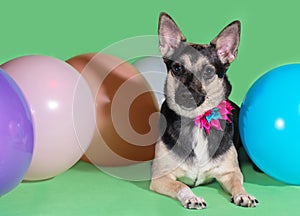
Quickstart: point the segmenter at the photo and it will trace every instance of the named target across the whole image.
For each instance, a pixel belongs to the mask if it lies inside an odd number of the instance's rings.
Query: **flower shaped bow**
[[[227,120],[225,121],[231,122],[230,117],[229,119],[228,115],[232,115],[231,111],[234,109],[228,101],[224,100],[218,105],[218,106],[208,111],[201,115],[200,115],[194,119],[195,124],[197,127],[204,128],[207,135],[208,134],[209,136],[210,132],[210,128],[213,127],[217,129],[218,130],[222,130],[219,119]]]

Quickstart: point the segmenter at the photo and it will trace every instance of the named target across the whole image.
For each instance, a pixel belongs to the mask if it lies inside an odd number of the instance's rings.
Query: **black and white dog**
[[[259,203],[254,197],[247,194],[243,187],[243,176],[240,170],[237,158],[237,152],[233,143],[234,129],[232,117],[233,105],[228,99],[231,90],[231,86],[226,75],[227,69],[236,57],[240,38],[240,21],[234,21],[222,30],[216,38],[208,45],[188,43],[173,19],[165,13],[161,13],[159,20],[159,34],[160,50],[168,71],[165,86],[165,94],[166,100],[161,107],[160,130],[161,136],[156,145],[155,158],[152,165],[152,177],[150,189],[161,194],[167,195],[180,201],[184,207],[191,209],[202,209],[207,207],[206,202],[201,198],[195,195],[188,186],[197,186],[215,179],[221,184],[226,191],[232,195],[232,202],[242,207],[254,207]]]

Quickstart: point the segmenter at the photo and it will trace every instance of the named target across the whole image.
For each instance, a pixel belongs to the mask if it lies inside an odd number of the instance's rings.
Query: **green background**
[[[208,43],[228,24],[234,20],[239,19],[242,24],[242,32],[238,58],[232,65],[228,74],[234,87],[232,97],[237,103],[241,103],[246,92],[254,81],[265,72],[277,66],[289,63],[299,62],[300,54],[299,2],[290,0],[280,1],[259,1],[255,0],[249,1],[228,0],[224,1],[193,1],[189,0],[181,1],[161,1],[157,0],[139,1],[88,1],[36,1],[29,0],[25,1],[1,1],[1,11],[0,15],[1,29],[0,52],[0,64],[13,58],[24,55],[33,54],[50,55],[64,60],[82,53],[99,52],[114,43],[132,37],[146,35],[157,35],[157,28],[158,16],[161,11],[166,11],[174,18],[189,41],[201,43]]]
[[[130,37],[146,35],[156,35],[158,16],[161,11],[166,11],[173,17],[189,41],[201,43],[207,43],[215,37],[222,28],[234,20],[239,19],[242,24],[241,42],[237,59],[232,65],[228,73],[230,81],[233,85],[232,99],[240,104],[244,96],[251,85],[258,77],[272,68],[285,64],[299,62],[300,58],[300,30],[299,26],[300,16],[299,10],[300,2],[287,0],[283,1],[241,1],[236,0],[204,1],[167,1],[163,0],[135,1],[53,1],[23,1],[1,1],[0,21],[1,25],[0,54],[0,64],[16,57],[32,54],[50,55],[64,60],[82,53],[99,52],[112,44]],[[194,189],[195,193],[204,197],[208,203],[208,209],[200,212],[184,210],[179,203],[168,198],[148,191],[148,181],[142,182],[130,182],[117,179],[103,173],[92,166],[81,162],[67,172],[51,180],[34,183],[22,183],[15,189],[0,199],[0,215],[8,216],[15,215],[121,215],[262,215],[300,215],[300,208],[298,198],[300,194],[299,187],[285,185],[268,177],[263,174],[255,173],[246,162],[243,167],[246,189],[260,200],[260,206],[254,209],[247,209],[236,207],[228,202],[229,196],[223,193],[216,183]]]

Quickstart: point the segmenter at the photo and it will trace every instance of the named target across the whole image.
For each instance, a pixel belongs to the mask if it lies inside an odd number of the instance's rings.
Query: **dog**
[[[253,196],[246,193],[243,186],[243,176],[240,170],[235,146],[233,140],[235,127],[232,119],[233,105],[228,99],[232,88],[226,74],[227,69],[236,58],[240,39],[240,21],[234,21],[226,27],[207,45],[192,43],[188,42],[172,18],[167,13],[160,13],[158,30],[160,51],[167,69],[167,76],[164,89],[165,99],[161,107],[159,125],[160,136],[155,147],[155,157],[152,163],[152,175],[150,185],[150,190],[179,200],[184,207],[190,209],[205,209],[207,205],[204,199],[195,195],[190,188],[207,183],[215,179],[221,184],[225,191],[231,194],[231,202],[241,207],[256,207],[259,201]]]

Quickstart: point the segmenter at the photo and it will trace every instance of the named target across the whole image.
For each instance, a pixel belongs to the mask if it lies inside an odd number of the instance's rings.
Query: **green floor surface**
[[[254,171],[249,163],[243,164],[242,168],[245,178],[245,187],[248,192],[254,195],[259,199],[260,203],[258,207],[250,209],[235,206],[229,202],[230,197],[222,191],[218,183],[213,183],[208,185],[195,188],[193,190],[196,194],[203,197],[207,202],[208,208],[204,210],[189,210],[185,209],[176,201],[164,196],[148,191],[149,181],[133,182],[123,180],[115,178],[100,171],[92,165],[82,162],[80,162],[68,171],[50,180],[35,183],[29,182],[22,183],[14,190],[0,198],[0,216],[7,216],[74,216],[119,215],[136,216],[170,215],[215,215],[220,215],[224,216],[229,215],[254,215],[258,216],[263,215],[270,215],[274,216],[285,215],[300,215],[300,206],[299,201],[300,191],[300,187],[286,185],[276,181],[265,175]]]

